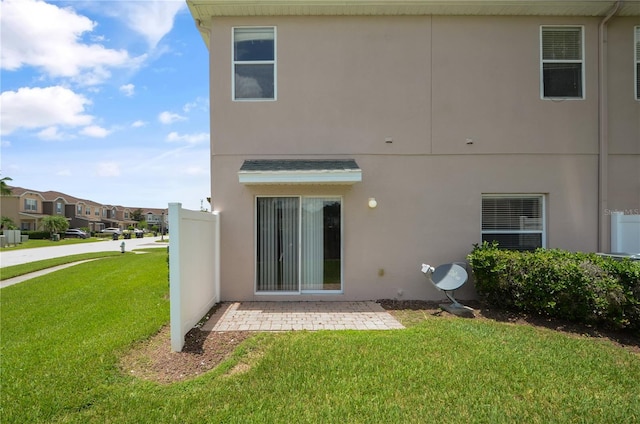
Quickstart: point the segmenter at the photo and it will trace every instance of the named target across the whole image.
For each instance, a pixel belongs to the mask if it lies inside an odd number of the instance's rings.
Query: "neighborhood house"
[[[504,248],[529,250],[541,247],[596,252],[610,252],[610,213],[638,214],[640,207],[640,4],[635,1],[488,1],[300,0],[294,1],[186,0],[210,55],[212,209],[220,213],[219,300],[305,300],[442,299],[442,295],[420,274],[420,264],[463,262],[475,243],[497,240]],[[462,299],[475,295],[469,283],[456,296]]]

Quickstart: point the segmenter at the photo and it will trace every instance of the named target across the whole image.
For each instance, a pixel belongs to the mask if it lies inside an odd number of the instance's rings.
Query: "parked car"
[[[102,230],[101,229],[101,233],[108,233],[120,235],[122,234],[122,232],[119,228],[111,227],[110,228],[106,228]]]
[[[138,228],[134,228],[132,231],[137,234],[138,233],[144,233],[144,231]]]
[[[65,231],[65,237],[72,237],[85,239],[89,237],[89,234],[84,231],[80,229],[69,229]]]

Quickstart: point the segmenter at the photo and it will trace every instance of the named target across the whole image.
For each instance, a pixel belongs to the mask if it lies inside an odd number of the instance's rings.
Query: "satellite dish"
[[[460,265],[453,263],[441,265],[435,268],[427,264],[422,264],[421,270],[427,279],[446,295],[452,301],[451,305],[441,304],[440,307],[449,312],[458,315],[468,315],[472,309],[461,304],[454,298],[453,292],[464,285],[468,279],[468,275],[465,269]]]

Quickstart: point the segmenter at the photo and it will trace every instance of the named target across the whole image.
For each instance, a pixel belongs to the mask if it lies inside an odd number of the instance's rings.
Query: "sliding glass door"
[[[341,269],[342,250],[341,235],[341,199],[332,197],[258,197],[256,209],[257,222],[256,259],[256,292],[322,292],[342,290]]]

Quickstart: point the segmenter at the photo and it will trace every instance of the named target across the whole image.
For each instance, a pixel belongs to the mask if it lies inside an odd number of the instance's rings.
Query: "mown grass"
[[[87,253],[54,258],[5,267],[0,268],[0,281],[38,271],[60,265],[90,259],[94,259],[112,256],[118,256],[122,254],[118,252],[90,252],[92,253]]]
[[[2,366],[1,423],[222,423],[381,423],[402,422],[555,423],[594,422],[630,423],[640,421],[640,356],[604,341],[569,336],[548,330],[477,320],[427,317],[404,331],[341,331],[262,333],[248,339],[231,358],[213,371],[191,381],[162,385],[129,377],[119,369],[119,358],[135,342],[152,336],[168,319],[166,251],[139,255],[124,255],[80,265],[1,290],[2,317],[1,338]],[[250,365],[243,373],[228,373],[238,362]]]

